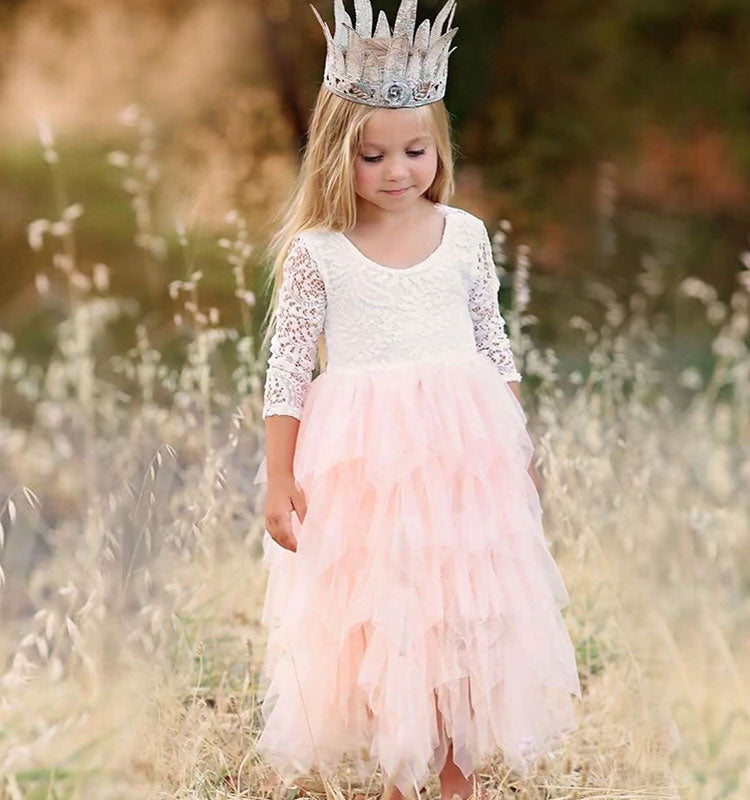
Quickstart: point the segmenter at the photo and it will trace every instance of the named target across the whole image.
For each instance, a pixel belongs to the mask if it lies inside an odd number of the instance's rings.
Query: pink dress
[[[363,779],[379,764],[404,793],[420,787],[443,766],[451,738],[454,761],[467,776],[498,750],[524,776],[533,760],[578,726],[571,695],[581,696],[574,650],[560,611],[570,600],[543,533],[539,497],[527,471],[533,452],[524,412],[506,382],[520,381],[498,304],[498,283],[487,228],[479,218],[457,207],[435,204],[446,218],[441,245],[425,260],[408,268],[389,268],[367,259],[343,233],[323,229],[305,230],[294,239],[286,261],[265,387],[263,416],[285,414],[300,418],[293,474],[308,500],[304,524],[291,514],[298,551],[285,550],[264,531],[263,559],[269,571],[262,621],[269,633],[263,668],[263,728],[256,745],[265,760],[289,780],[315,769],[331,774],[344,756]],[[325,332],[328,362],[324,371],[311,381],[318,336]],[[264,458],[254,482],[266,481]]]

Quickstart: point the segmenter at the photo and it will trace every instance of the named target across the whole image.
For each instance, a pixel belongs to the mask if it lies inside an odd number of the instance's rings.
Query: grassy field
[[[227,214],[228,235],[215,243],[211,260],[202,261],[183,222],[166,236],[153,228],[153,167],[148,124],[133,109],[123,120],[140,133],[141,150],[108,156],[132,208],[133,264],[156,277],[149,291],[168,294],[172,317],[147,315],[133,298],[113,290],[110,267],[81,254],[76,232],[89,210],[69,198],[52,132],[41,129],[43,156],[49,170],[50,204],[27,220],[28,259],[36,274],[23,331],[39,332],[40,344],[29,349],[18,332],[0,331],[0,603],[0,798],[295,798],[298,788],[279,785],[255,754],[265,633],[259,623],[265,576],[259,553],[264,514],[252,478],[263,454],[262,359],[257,355],[258,277],[248,269],[254,256],[247,225],[236,211]],[[524,379],[523,392],[542,481],[545,531],[572,597],[564,615],[576,645],[583,694],[579,730],[520,784],[498,756],[481,774],[498,797],[539,798],[747,798],[750,793],[748,695],[749,664],[750,464],[750,255],[737,253],[736,286],[722,294],[698,277],[673,281],[656,259],[643,259],[627,294],[595,279],[582,286],[581,313],[567,313],[568,338],[556,348],[538,345],[531,253],[511,244],[512,230],[499,230],[494,241],[509,297],[506,319]],[[344,798],[354,790],[344,763],[337,775],[311,776],[309,790]],[[210,285],[218,268],[233,281],[234,310],[217,309]],[[687,320],[703,336],[675,337],[675,320]]]

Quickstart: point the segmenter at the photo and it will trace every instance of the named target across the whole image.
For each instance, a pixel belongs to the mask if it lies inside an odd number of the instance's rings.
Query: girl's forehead
[[[424,117],[413,109],[380,109],[367,121],[363,129],[362,138],[364,145],[377,147],[398,146],[415,143],[419,140],[428,140],[432,138]]]

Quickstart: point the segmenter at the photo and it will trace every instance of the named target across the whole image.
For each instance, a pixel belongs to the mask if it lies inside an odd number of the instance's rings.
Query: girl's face
[[[435,143],[417,109],[390,109],[382,108],[377,110],[364,127],[362,148],[355,158],[355,191],[359,197],[386,210],[405,208],[426,192],[435,178],[438,160]]]

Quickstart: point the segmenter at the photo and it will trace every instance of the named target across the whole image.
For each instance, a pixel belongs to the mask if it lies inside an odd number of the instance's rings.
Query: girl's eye
[[[362,157],[365,162],[370,163],[377,163],[381,161],[383,157],[381,156],[363,156]],[[407,151],[408,156],[416,158],[424,154],[425,150],[423,149],[418,151]]]

